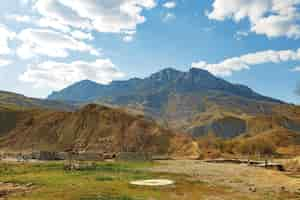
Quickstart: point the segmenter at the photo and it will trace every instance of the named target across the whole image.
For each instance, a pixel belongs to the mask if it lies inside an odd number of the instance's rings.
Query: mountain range
[[[143,146],[144,150],[163,153],[181,155],[185,152],[194,156],[199,152],[196,142],[209,135],[236,141],[267,141],[271,141],[279,150],[287,148],[291,150],[290,146],[300,146],[300,106],[288,104],[279,100],[261,95],[246,86],[231,83],[219,78],[204,70],[198,69],[192,69],[187,72],[182,72],[171,68],[167,68],[148,77],[143,79],[136,78],[125,81],[115,81],[107,85],[103,85],[87,80],[76,83],[60,91],[52,93],[46,100],[30,98],[17,94],[6,92],[0,92],[0,149],[10,148],[17,150],[34,148],[39,149],[61,150],[72,147],[81,150],[122,151],[122,146],[132,151],[141,151],[138,146]]]
[[[60,91],[51,93],[48,98],[49,100],[74,101],[85,103],[95,102],[97,103],[125,107],[141,111],[146,115],[153,117],[165,125],[172,128],[191,133],[197,136],[205,134],[211,130],[211,128],[199,126],[204,122],[214,126],[214,122],[221,122],[232,123],[226,132],[223,128],[221,131],[212,130],[220,136],[231,137],[245,132],[245,128],[234,130],[230,127],[244,127],[240,123],[240,119],[235,120],[240,113],[250,115],[265,114],[269,114],[273,113],[273,108],[286,104],[279,100],[261,95],[246,86],[237,84],[233,84],[222,79],[214,76],[207,71],[201,69],[193,68],[186,72],[182,72],[171,68],[167,68],[142,79],[136,78],[125,81],[115,81],[110,84],[106,85],[99,84],[88,80],[81,81],[70,86]],[[205,121],[202,116],[206,116]],[[229,120],[225,117],[229,115]]]
[[[87,102],[104,99],[108,99],[113,102],[117,102],[125,104],[131,101],[136,102],[150,101],[148,106],[151,106],[151,100],[154,104],[155,99],[150,99],[152,97],[165,96],[172,94],[183,94],[193,92],[216,93],[224,95],[232,95],[246,98],[254,100],[273,102],[280,103],[280,101],[275,99],[263,96],[255,92],[246,86],[237,84],[233,84],[214,76],[207,71],[201,69],[193,68],[186,72],[182,72],[171,68],[167,68],[143,79],[135,78],[124,81],[114,81],[107,85],[100,84],[87,80],[80,81],[58,92],[54,92],[48,96],[48,100],[57,100],[70,101]]]

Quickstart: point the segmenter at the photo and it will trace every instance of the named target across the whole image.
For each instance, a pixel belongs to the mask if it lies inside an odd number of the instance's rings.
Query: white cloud
[[[155,0],[104,0],[100,1],[90,0],[38,0],[35,5],[36,10],[44,17],[54,20],[58,23],[76,28],[79,28],[87,30],[93,29],[99,32],[118,33],[123,33],[128,30],[135,30],[137,25],[145,22],[146,18],[142,15],[143,9],[153,9],[156,5]]]
[[[28,23],[32,22],[32,18],[30,16],[26,15],[11,14],[11,15],[4,16],[7,18],[5,19],[11,20],[15,20],[13,21],[24,23]]]
[[[20,5],[24,5],[24,6],[28,4],[31,0],[20,0],[18,1],[22,4]]]
[[[236,35],[238,36],[247,37],[249,34],[249,32],[245,31],[237,31]]]
[[[249,32],[245,31],[237,31],[235,35],[234,36],[235,39],[237,40],[241,40],[243,38],[248,36],[249,34]]]
[[[238,23],[243,19],[249,19],[251,27],[251,31],[257,34],[262,34],[267,36],[270,38],[283,36],[296,39],[300,38],[300,24],[299,26],[300,14],[299,9],[296,7],[300,5],[300,0],[214,0],[213,6],[213,10],[207,13],[209,19],[217,20],[222,21],[226,19],[231,19]]]
[[[168,22],[173,20],[176,19],[176,15],[172,13],[167,13],[163,16],[162,21],[164,22]]]
[[[76,31],[71,32],[71,34],[74,38],[82,40],[94,40],[94,38],[91,33],[86,33],[78,30],[74,30]]]
[[[70,32],[71,30],[71,28],[67,25],[65,25],[56,20],[49,18],[35,16],[21,15],[15,14],[11,14],[5,16],[6,19],[15,21],[21,23],[25,23],[35,25],[39,27],[46,28],[50,28],[61,31],[62,32]]]
[[[0,59],[0,67],[1,67],[14,63],[10,60],[4,59]]]
[[[70,36],[54,31],[46,29],[25,29],[18,34],[18,39],[22,41],[22,45],[17,49],[18,56],[24,59],[28,59],[33,57],[37,55],[41,55],[51,57],[56,57],[63,58],[68,57],[70,51],[88,52],[90,54],[98,56],[99,52],[91,46],[81,41],[79,41]]]
[[[176,2],[174,1],[169,1],[165,3],[164,2],[163,7],[164,7],[168,9],[172,9],[176,7]]]
[[[54,89],[61,89],[65,87],[78,81],[89,79],[103,84],[107,84],[114,80],[123,78],[125,75],[117,69],[113,63],[108,59],[99,59],[93,62],[76,61],[71,63],[63,63],[51,61],[42,63],[41,64],[29,66],[27,70],[19,77],[19,80],[24,82],[33,83],[35,87],[46,87]]]
[[[127,35],[123,37],[123,41],[126,42],[131,42],[133,40],[133,36],[131,35]]]
[[[1,24],[0,25],[0,55],[4,55],[11,54],[12,52],[12,51],[9,46],[9,41],[14,39],[16,35],[17,34],[11,31],[5,26]]]
[[[39,26],[39,27],[46,28],[50,28],[61,31],[62,32],[70,32],[71,30],[69,26],[65,25],[60,23],[56,20],[48,18],[41,18],[37,20],[36,19],[35,24]]]
[[[71,8],[64,5],[59,2],[62,0],[39,0],[35,3],[34,7],[43,17],[47,21],[51,21],[62,26],[73,26],[71,27],[86,29],[91,27],[91,25],[88,19],[85,19],[81,17],[73,10]]]
[[[300,66],[297,66],[295,67],[290,71],[299,72],[300,72]]]
[[[204,61],[196,62],[192,63],[192,67],[197,68],[199,68],[207,70],[210,72],[215,75],[222,76],[230,76],[233,72],[238,71],[249,69],[253,66],[268,63],[278,63],[290,61],[300,61],[300,47],[297,51],[289,50],[276,51],[272,50],[262,51],[248,54],[237,57],[229,58],[219,63],[214,64],[210,64]]]

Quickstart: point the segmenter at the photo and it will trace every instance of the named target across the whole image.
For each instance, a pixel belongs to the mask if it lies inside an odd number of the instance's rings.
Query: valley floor
[[[296,174],[287,174],[282,172],[244,165],[224,163],[210,163],[199,161],[186,160],[184,161],[160,161],[160,165],[154,167],[150,171],[163,173],[164,172],[176,174],[185,174],[191,177],[192,180],[198,180],[213,186],[218,186],[222,185],[231,188],[233,192],[241,192],[250,199],[285,199],[284,196],[288,199],[300,199],[300,176]]]
[[[4,162],[0,163],[0,199],[19,200],[116,200],[237,200],[241,199],[246,200],[300,200],[300,178],[296,175],[292,176],[281,172],[232,164],[221,164],[207,163],[199,161],[161,161],[153,163],[124,163],[106,162],[98,163],[92,168],[88,168],[78,171],[63,171],[64,162],[26,163]],[[131,186],[129,182],[134,180],[155,179],[171,179],[177,183],[173,186],[148,188],[144,187]],[[6,188],[10,188],[9,192]]]

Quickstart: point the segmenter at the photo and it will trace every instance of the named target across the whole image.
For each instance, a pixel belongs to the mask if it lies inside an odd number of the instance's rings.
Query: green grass
[[[130,197],[125,195],[119,196],[113,196],[110,194],[104,194],[99,196],[83,197],[79,199],[82,200],[141,200],[139,199]]]
[[[191,181],[192,177],[188,177],[183,175],[179,175],[152,173],[144,169],[148,168],[154,165],[153,163],[97,163],[95,167],[84,170],[76,171],[63,171],[64,162],[48,162],[50,163],[34,164],[27,163],[21,164],[8,164],[0,163],[0,178],[1,182],[7,182],[21,184],[26,184],[30,183],[34,185],[34,189],[28,193],[24,194],[18,193],[8,197],[9,200],[150,200],[180,200],[184,199],[195,200],[208,199],[208,197],[218,197],[225,200],[240,199],[257,199],[250,197],[244,197],[244,194],[237,192],[233,193],[231,189],[221,186],[211,186],[204,182],[197,180]],[[129,182],[133,180],[154,179],[156,178],[165,178],[175,180],[176,184],[173,186],[148,188],[150,187],[139,187],[130,185]]]
[[[76,171],[64,171],[63,168],[64,164],[60,162],[52,162],[54,163],[32,164],[0,164],[0,178],[1,182],[8,182],[20,184],[32,183],[36,186],[35,190],[29,193],[24,196],[20,194],[20,196],[17,195],[10,198],[16,200],[22,199],[33,200],[48,200],[59,199],[68,200],[95,199],[106,200],[104,199],[119,200],[136,200],[130,196],[132,196],[132,194],[140,196],[139,200],[147,197],[148,195],[153,196],[158,196],[157,192],[153,191],[135,191],[136,189],[130,187],[128,182],[132,180],[141,179],[149,177],[155,177],[152,174],[140,171],[142,168],[151,166],[151,163],[97,163],[95,168],[91,169]],[[111,191],[111,195],[107,195],[107,191]]]

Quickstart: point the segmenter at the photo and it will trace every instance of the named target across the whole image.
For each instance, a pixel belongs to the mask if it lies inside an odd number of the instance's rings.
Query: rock
[[[256,187],[251,187],[250,186],[249,191],[254,192],[255,192],[257,191]]]
[[[8,191],[6,190],[0,190],[0,197],[3,197],[7,195],[8,193]]]
[[[24,186],[29,187],[31,187],[35,185],[32,183],[28,183]]]

